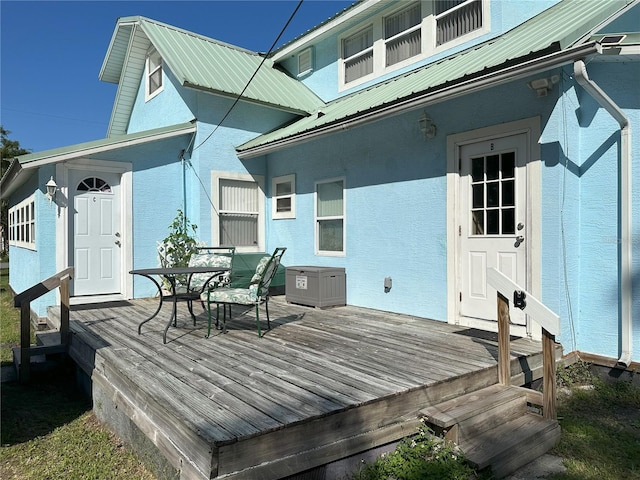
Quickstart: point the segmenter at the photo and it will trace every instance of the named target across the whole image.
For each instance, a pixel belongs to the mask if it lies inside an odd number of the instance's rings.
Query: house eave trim
[[[578,59],[601,53],[601,46],[595,42],[591,42],[547,55],[507,67],[501,70],[434,90],[427,91],[420,95],[403,99],[381,107],[372,109],[359,115],[342,120],[265,144],[246,149],[236,148],[239,158],[247,159],[269,154],[289,146],[309,141],[328,134],[345,130],[405,112],[462,96],[516,80],[536,73],[568,64]]]
[[[77,158],[101,153],[142,144],[196,132],[197,125],[193,124],[188,127],[181,129],[160,133],[131,138],[131,135],[126,135],[121,138],[108,139],[108,143],[101,144],[97,146],[84,149],[80,143],[77,149],[57,155],[53,155],[29,162],[22,163],[23,168],[28,169],[36,168],[51,163],[57,163]]]
[[[263,101],[245,96],[238,98],[238,95],[220,90],[205,87],[194,84],[184,80],[183,85],[184,87],[217,95],[235,100],[238,100],[258,105],[277,109],[286,112],[302,116],[308,116],[311,114],[307,111],[303,110]]]

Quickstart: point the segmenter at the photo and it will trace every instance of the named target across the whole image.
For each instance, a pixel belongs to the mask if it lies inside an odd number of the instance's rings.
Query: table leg
[[[144,276],[152,281],[156,286],[158,290],[159,298],[159,304],[155,312],[149,317],[140,323],[138,327],[138,334],[141,334],[141,329],[142,325],[155,318],[160,311],[163,303],[163,297],[161,288],[159,284],[152,276],[140,274],[140,275]]]
[[[176,282],[174,277],[166,277],[169,282],[171,286],[172,295],[173,299],[172,313],[166,326],[164,331],[163,338],[163,343],[166,344],[166,338],[168,330],[170,327],[173,319],[174,327],[177,327],[177,305],[176,286]]]

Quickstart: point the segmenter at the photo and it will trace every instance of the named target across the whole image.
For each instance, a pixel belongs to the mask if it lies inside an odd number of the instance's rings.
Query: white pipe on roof
[[[622,366],[628,367],[632,360],[632,275],[631,271],[632,259],[632,243],[631,239],[632,223],[632,167],[631,136],[631,126],[627,116],[588,75],[585,64],[583,60],[576,60],[574,64],[574,72],[576,79],[589,95],[595,99],[620,124],[621,144],[619,178],[620,190],[621,230],[620,289],[619,298],[621,306],[621,355],[617,363]]]

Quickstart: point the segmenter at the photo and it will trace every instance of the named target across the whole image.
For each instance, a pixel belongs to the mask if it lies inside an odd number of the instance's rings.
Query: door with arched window
[[[70,188],[73,200],[73,245],[72,249],[75,271],[73,296],[114,294],[121,292],[122,241],[121,232],[121,207],[119,174],[103,172],[94,174],[78,171],[70,179]]]

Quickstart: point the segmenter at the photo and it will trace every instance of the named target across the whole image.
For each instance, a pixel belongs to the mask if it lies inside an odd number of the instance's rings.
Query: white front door
[[[75,171],[70,180],[70,190],[73,200],[73,259],[75,271],[73,295],[99,295],[121,293],[121,269],[122,259],[120,174],[106,172],[90,173],[86,171]]]
[[[526,219],[527,199],[527,135],[517,134],[460,146],[459,230],[459,317],[462,324],[480,327],[484,323],[497,321],[496,290],[487,285],[486,272],[488,267],[495,267],[523,288],[527,288],[527,223]],[[525,326],[525,317],[522,311],[511,308],[511,322]],[[517,326],[514,334],[525,335],[524,328],[517,332]]]

